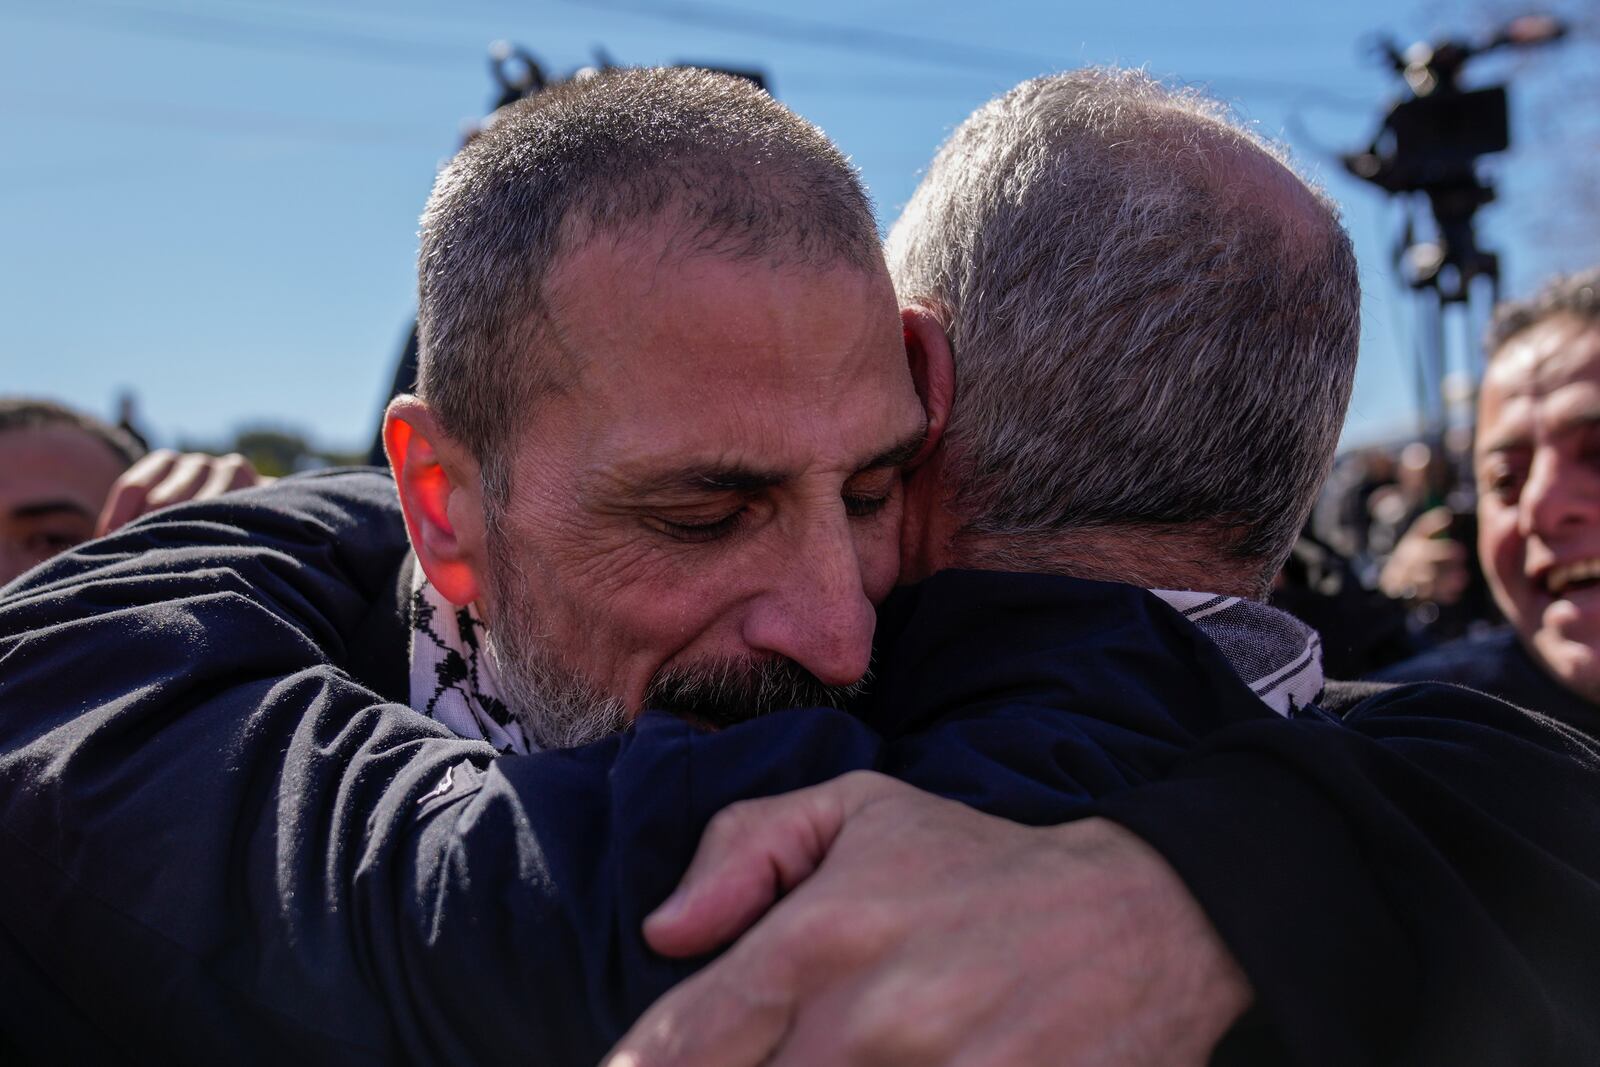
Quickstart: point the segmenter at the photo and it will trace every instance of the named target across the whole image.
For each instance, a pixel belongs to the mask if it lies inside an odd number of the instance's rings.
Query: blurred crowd
[[[1323,634],[1325,660],[1332,676],[1354,678],[1407,659],[1452,640],[1487,630],[1502,621],[1476,558],[1476,502],[1470,467],[1470,440],[1459,453],[1444,445],[1417,440],[1354,449],[1338,457],[1323,493],[1277,583],[1273,601],[1315,626]]]

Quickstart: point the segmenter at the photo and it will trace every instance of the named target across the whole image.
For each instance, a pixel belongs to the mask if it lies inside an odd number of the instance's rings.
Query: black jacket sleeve
[[[648,716],[635,731],[581,750],[505,758],[359,686],[335,663],[406,550],[389,483],[377,475],[334,475],[169,511],[40,569],[0,597],[0,855],[0,1030],[37,1061],[220,1063],[591,1063],[688,965],[653,956],[640,937],[641,918],[672,889],[710,814],[757,787],[776,792],[874,763],[878,738],[850,715],[806,709],[708,736],[666,716]]]
[[[1586,736],[1472,691],[1442,685],[1396,687],[1355,704],[1342,721],[1310,713],[1293,721],[1235,725],[1217,732],[1177,763],[1167,780],[1099,801],[1097,810],[1136,832],[1162,852],[1202,904],[1254,985],[1261,1017],[1294,1064],[1586,1064],[1600,1056],[1600,1018],[1593,1001],[1600,984],[1600,847],[1600,753]]]
[[[366,973],[357,924],[377,918],[358,909],[348,887],[390,839],[390,823],[457,763],[488,765],[491,749],[455,740],[420,716],[395,715],[330,664],[405,551],[403,532],[385,521],[384,481],[374,476],[345,476],[352,492],[303,492],[293,483],[164,513],[53,561],[7,589],[0,601],[0,820],[7,874],[0,881],[0,924],[5,928],[5,1027],[24,1048],[44,1061],[54,1060],[56,1033],[89,1029],[105,1047],[88,1061],[120,1057],[124,1049],[162,1050],[179,1062],[278,1061],[309,1052],[359,1063],[393,1060],[393,1049],[362,1038],[388,1032],[380,1004],[348,979]],[[230,1019],[227,1033],[207,1024],[209,1019]]]

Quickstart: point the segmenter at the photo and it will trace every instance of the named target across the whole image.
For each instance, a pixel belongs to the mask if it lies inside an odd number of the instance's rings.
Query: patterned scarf
[[[1156,590],[1150,591],[1180,613],[1216,645],[1235,672],[1275,712],[1286,717],[1320,698],[1324,685],[1320,635],[1292,615],[1257,601],[1203,592]]]
[[[499,695],[499,687],[482,646],[485,628],[475,606],[460,609],[445,599],[426,579],[420,566],[414,566],[411,596],[410,706],[442,723],[461,737],[484,740],[503,753],[530,753],[538,750]]]

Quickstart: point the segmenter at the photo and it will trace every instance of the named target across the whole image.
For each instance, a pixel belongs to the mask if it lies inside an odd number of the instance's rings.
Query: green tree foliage
[[[178,447],[185,451],[201,451],[216,454],[236,452],[246,457],[261,475],[278,477],[297,472],[333,466],[359,465],[365,462],[365,454],[360,452],[344,452],[318,446],[303,434],[291,428],[263,424],[243,426],[236,430],[231,441],[219,444],[184,442]]]

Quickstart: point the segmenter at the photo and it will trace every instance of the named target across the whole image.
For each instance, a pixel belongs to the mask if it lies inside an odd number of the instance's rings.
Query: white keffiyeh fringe
[[[1205,592],[1162,590],[1150,591],[1189,620],[1218,648],[1240,678],[1275,712],[1285,717],[1320,698],[1324,687],[1320,635],[1292,615],[1254,600]]]

